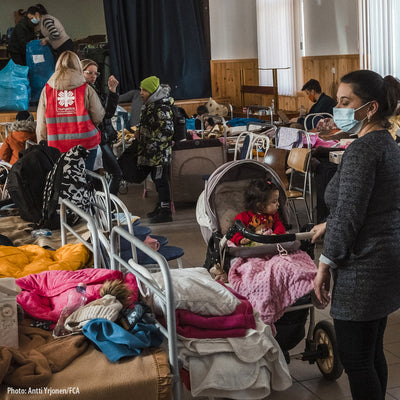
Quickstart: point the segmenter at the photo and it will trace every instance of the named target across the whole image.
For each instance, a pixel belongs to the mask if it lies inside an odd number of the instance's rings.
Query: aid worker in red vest
[[[87,169],[93,170],[97,149],[101,138],[97,125],[104,119],[105,111],[95,90],[86,83],[79,58],[76,54],[70,51],[65,51],[60,56],[56,64],[55,71],[43,89],[40,98],[37,111],[37,128],[36,132],[38,141],[47,140],[49,146],[56,147],[62,152],[66,152],[76,145],[81,145],[90,151],[85,161]]]

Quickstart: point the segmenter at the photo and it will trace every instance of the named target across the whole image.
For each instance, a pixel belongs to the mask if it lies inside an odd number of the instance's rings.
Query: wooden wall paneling
[[[312,78],[317,79],[320,83],[323,91],[332,97],[335,98],[340,79],[344,75],[349,72],[360,68],[359,58],[359,54],[353,54],[349,55],[329,55],[325,56],[303,57],[303,81],[306,82]]]

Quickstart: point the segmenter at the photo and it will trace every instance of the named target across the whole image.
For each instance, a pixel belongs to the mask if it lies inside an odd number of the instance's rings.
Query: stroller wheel
[[[315,325],[313,336],[316,348],[321,351],[324,356],[316,360],[319,369],[325,378],[332,381],[336,380],[343,374],[343,367],[341,361],[340,361],[336,343],[336,337],[333,326],[329,321],[321,321]]]

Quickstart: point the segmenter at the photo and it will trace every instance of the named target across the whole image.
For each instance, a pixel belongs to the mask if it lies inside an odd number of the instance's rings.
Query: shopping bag
[[[27,65],[29,68],[29,72],[28,77],[30,82],[31,92],[31,102],[36,102],[39,100],[41,92],[50,77],[54,73],[55,65],[54,57],[50,48],[49,45],[41,45],[41,40],[32,40],[26,44],[26,55]]]
[[[27,110],[29,105],[30,91],[28,76],[29,67],[16,64],[11,59],[6,66],[0,71],[0,111],[18,111]]]

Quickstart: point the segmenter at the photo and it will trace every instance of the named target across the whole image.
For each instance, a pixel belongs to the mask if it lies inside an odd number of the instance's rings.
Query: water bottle
[[[272,99],[272,103],[271,108],[272,115],[276,114],[275,113],[275,110],[274,99]]]
[[[85,305],[87,301],[86,287],[86,283],[79,283],[76,287],[70,290],[68,297],[67,305],[63,309],[58,320],[56,325],[53,331],[53,337],[59,337],[69,335],[72,333],[65,328],[65,320],[76,310],[81,307]]]
[[[32,238],[36,238],[40,236],[50,236],[52,235],[52,231],[48,229],[36,229],[31,232],[31,236]]]

